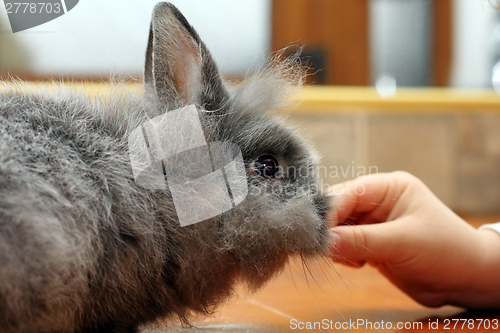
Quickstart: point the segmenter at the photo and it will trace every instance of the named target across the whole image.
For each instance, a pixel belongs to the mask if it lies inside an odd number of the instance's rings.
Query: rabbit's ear
[[[156,5],[153,12],[149,35],[145,66],[145,83],[148,88],[153,88],[160,99],[168,102],[181,100],[185,104],[198,104],[209,110],[215,110],[223,103],[227,96],[217,68],[207,49],[195,31],[176,7],[169,3],[162,2]]]

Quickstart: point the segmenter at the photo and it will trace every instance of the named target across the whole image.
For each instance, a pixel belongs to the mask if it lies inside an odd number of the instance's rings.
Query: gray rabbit
[[[185,322],[191,312],[207,313],[228,296],[237,282],[244,282],[252,289],[259,287],[282,269],[289,255],[296,253],[306,256],[328,253],[328,224],[325,218],[329,200],[317,189],[313,171],[315,161],[309,149],[295,133],[267,115],[267,111],[279,107],[289,92],[290,81],[301,77],[288,62],[277,63],[249,77],[238,85],[225,83],[203,42],[181,13],[170,3],[160,3],[154,8],[146,54],[144,92],[138,93],[117,88],[100,100],[91,99],[80,93],[62,88],[57,92],[30,92],[26,84],[17,81],[12,88],[0,90],[0,332],[137,332],[139,326],[160,318],[178,317]],[[233,142],[241,151],[247,179],[248,193],[243,201],[219,215],[188,226],[181,226],[170,190],[148,189],[137,185],[133,172],[129,152],[129,136],[134,129],[169,110],[176,110],[190,104],[196,105],[207,142]]]

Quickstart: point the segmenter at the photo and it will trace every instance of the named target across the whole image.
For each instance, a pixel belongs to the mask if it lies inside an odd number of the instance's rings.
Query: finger
[[[408,249],[412,248],[408,239],[408,235],[404,233],[405,228],[400,225],[406,221],[398,221],[396,222],[390,222],[373,225],[351,226],[341,226],[332,228],[332,241],[331,250],[332,256],[335,261],[349,262],[356,263],[365,261],[376,262],[385,262],[389,263],[404,260],[404,257],[408,255]]]
[[[386,221],[393,208],[402,194],[408,186],[412,176],[406,173],[400,172],[395,172],[361,177],[352,181],[334,186],[329,190],[333,198],[333,210],[329,213],[328,218],[337,223],[346,222],[352,224],[366,224]]]

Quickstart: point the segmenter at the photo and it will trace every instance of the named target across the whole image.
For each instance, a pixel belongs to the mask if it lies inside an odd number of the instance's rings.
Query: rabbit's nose
[[[313,202],[317,211],[318,214],[324,219],[325,219],[329,209],[329,197],[325,195],[319,194],[321,195],[318,195],[313,198]]]

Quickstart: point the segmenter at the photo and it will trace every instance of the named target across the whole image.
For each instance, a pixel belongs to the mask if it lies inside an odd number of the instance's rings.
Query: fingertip
[[[343,236],[339,233],[333,230],[330,231],[331,234],[330,239],[331,239],[330,248],[330,257],[333,261],[338,263],[355,268],[359,268],[365,265],[366,262],[363,260],[352,260],[346,256],[345,251],[342,250],[343,246],[342,245],[344,241]]]
[[[339,228],[335,227],[332,229],[330,229],[329,234],[330,232],[329,243],[329,247],[332,254],[336,253],[339,251],[340,245],[342,241],[342,236],[337,232],[333,230],[333,229],[337,229]]]
[[[331,228],[331,244],[330,248],[333,256],[338,257],[339,260],[352,262],[365,261],[368,255],[367,236],[362,228],[355,226],[340,226]]]
[[[345,256],[348,255],[348,247],[345,246],[346,239],[345,238],[340,231],[343,229],[335,226],[334,228],[330,229],[330,243],[329,247],[330,251],[330,256],[334,261],[339,262],[345,263],[349,258]]]

